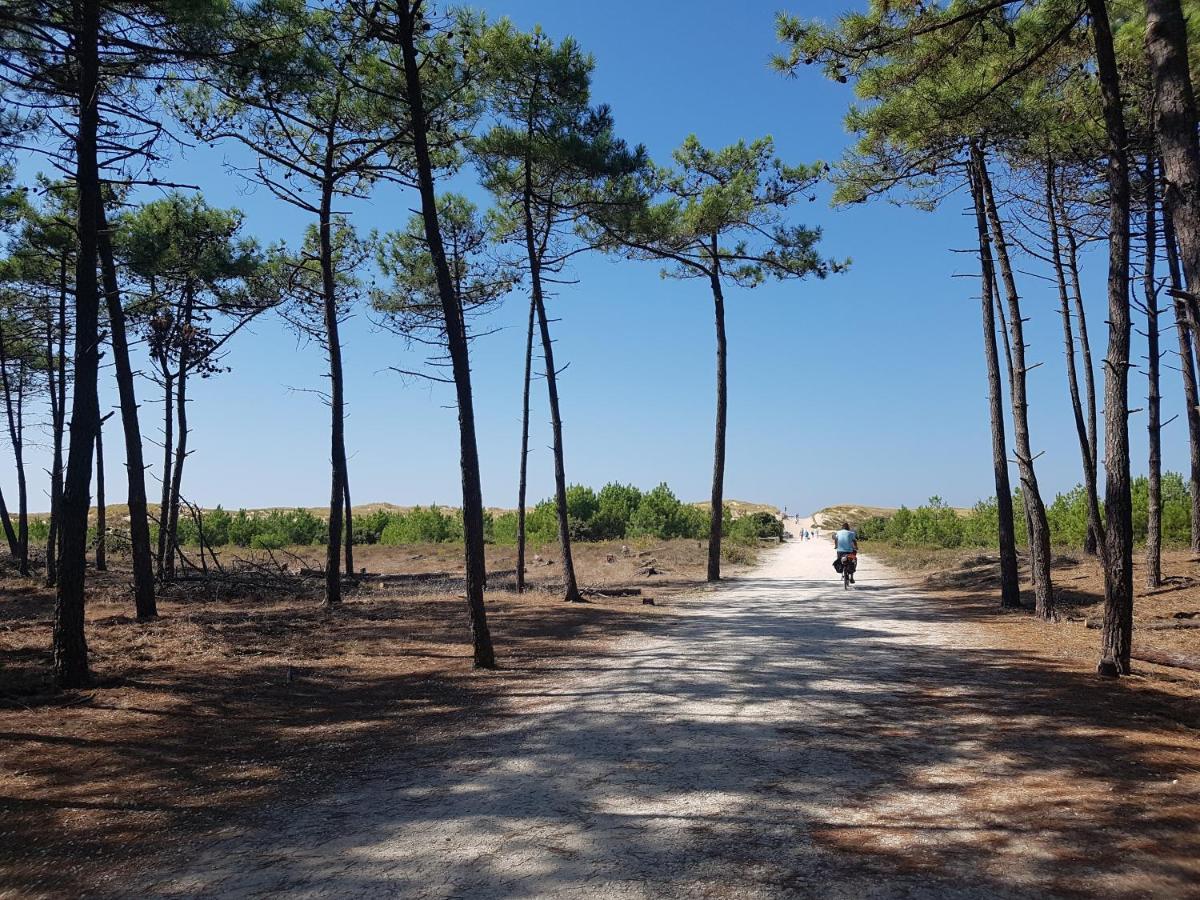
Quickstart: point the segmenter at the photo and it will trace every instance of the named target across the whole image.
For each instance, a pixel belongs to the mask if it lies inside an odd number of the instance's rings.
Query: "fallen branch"
[[[1200,657],[1188,656],[1151,650],[1138,650],[1131,653],[1131,658],[1140,661],[1162,666],[1182,669],[1196,672],[1200,672]]]

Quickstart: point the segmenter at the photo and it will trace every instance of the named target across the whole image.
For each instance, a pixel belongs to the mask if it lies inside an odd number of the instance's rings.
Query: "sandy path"
[[[1102,794],[1107,784],[1082,772],[1069,773],[1079,795],[1032,808],[1025,781],[1045,774],[1020,729],[1045,731],[1043,723],[1015,724],[1004,698],[1021,685],[997,674],[978,633],[864,560],[857,589],[846,593],[832,571],[828,539],[791,543],[772,553],[753,575],[679,604],[681,614],[647,633],[623,639],[609,655],[513,698],[513,712],[440,759],[402,761],[319,802],[273,811],[264,824],[205,849],[184,871],[136,890],[142,896],[430,897],[964,897],[1041,896],[1063,889],[1062,846],[1114,858],[1072,873],[1070,885],[1104,893],[1150,887],[1181,896],[1195,872],[1164,868],[1144,883],[1146,863],[1108,838],[1103,822],[1079,819],[1079,798]]]

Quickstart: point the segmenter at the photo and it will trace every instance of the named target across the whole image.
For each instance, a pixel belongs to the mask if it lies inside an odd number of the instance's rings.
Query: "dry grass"
[[[163,593],[158,621],[140,624],[132,619],[126,572],[99,574],[89,583],[88,636],[96,685],[87,691],[55,693],[47,685],[53,593],[8,576],[0,585],[0,896],[62,896],[90,892],[133,870],[169,833],[176,842],[209,833],[280,797],[304,797],[383,754],[402,754],[409,742],[446,746],[477,717],[492,715],[515,685],[545,671],[554,658],[586,656],[621,634],[665,614],[662,599],[703,580],[706,550],[686,540],[625,557],[618,544],[577,547],[579,578],[585,587],[640,587],[660,602],[646,607],[640,597],[593,597],[589,604],[563,605],[553,589],[560,579],[556,551],[544,550],[530,568],[534,590],[522,596],[506,590],[490,590],[486,603],[501,666],[495,673],[472,671],[464,604],[455,586],[369,584],[352,593],[340,609],[322,610],[306,587],[291,595],[255,590],[217,600],[192,585]],[[359,547],[358,565],[385,572],[462,572],[460,547]],[[514,551],[492,547],[489,569],[512,569]],[[636,567],[652,557],[664,574],[639,578]]]
[[[1098,623],[1103,614],[1104,577],[1098,560],[1074,548],[1058,548],[1053,555],[1053,576],[1059,621],[1051,626],[1026,616],[1004,616],[997,618],[1024,646],[1040,648],[1058,658],[1086,667],[1095,663],[1099,645]],[[1188,550],[1166,550],[1162,560],[1164,584],[1156,589],[1145,588],[1143,555],[1134,553],[1134,654],[1143,649],[1200,658],[1200,592],[1200,563]],[[872,542],[866,551],[892,567],[906,572],[936,596],[994,604],[998,599],[999,567],[995,554],[974,549],[960,550],[900,548]],[[1138,669],[1145,677],[1200,687],[1200,673],[1138,662]],[[1021,557],[1022,603],[1032,608],[1033,600],[1026,559]]]

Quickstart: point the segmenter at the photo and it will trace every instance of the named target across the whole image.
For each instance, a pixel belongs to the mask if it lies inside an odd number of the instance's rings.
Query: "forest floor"
[[[160,597],[158,621],[134,622],[128,570],[121,564],[89,578],[88,638],[96,684],[87,690],[55,694],[48,683],[54,592],[11,574],[0,576],[0,897],[57,897],[120,891],[120,885],[165,843],[182,847],[280,802],[315,798],[336,780],[374,769],[382,759],[403,757],[416,742],[428,753],[500,712],[503,701],[565,654],[583,661],[614,639],[662,617],[665,598],[703,585],[707,550],[695,541],[674,541],[662,546],[578,545],[575,558],[582,588],[642,588],[642,596],[591,596],[588,604],[564,606],[555,590],[562,582],[556,547],[531,552],[529,594],[512,592],[515,550],[489,546],[489,572],[509,572],[491,579],[486,605],[502,669],[493,673],[472,672],[461,580],[462,546],[356,547],[356,567],[375,572],[433,575],[430,581],[364,583],[334,612],[320,608],[322,581],[271,574],[277,567],[258,553],[261,580],[177,583]],[[321,563],[320,547],[274,554],[291,572]],[[659,574],[638,574],[649,561]]]
[[[867,554],[850,592],[834,576],[826,540],[788,543],[714,590],[699,590],[703,550],[689,541],[652,551],[672,584],[654,591],[655,607],[628,596],[567,608],[549,594],[488,596],[503,670],[471,673],[460,599],[379,584],[330,615],[296,602],[167,600],[163,621],[142,627],[119,619],[129,602],[92,611],[98,688],[67,697],[12,697],[1,711],[0,894],[156,897],[779,897],[1200,897],[1200,682],[1186,672],[1138,664],[1135,676],[1112,682],[1093,675],[1098,632],[1068,618],[1089,618],[1087,562],[1059,559],[1058,580],[1077,601],[1055,625],[998,609],[981,560],[907,557],[904,573]],[[587,547],[583,582],[630,585],[643,558]],[[34,618],[0,618],[0,640],[45,655],[47,607]],[[390,552],[393,564],[445,570],[439,549]],[[1167,607],[1187,612],[1177,593]]]
[[[629,630],[587,655],[559,654],[449,741],[421,743],[318,796],[271,806],[200,849],[159,861],[157,872],[122,889],[136,896],[663,897],[1200,897],[1200,713],[1195,682],[1152,672],[1114,682],[1094,676],[1092,655],[1063,653],[1059,645],[1097,633],[1067,622],[1045,626],[1020,613],[1000,614],[986,591],[928,590],[867,556],[850,592],[833,577],[827,543],[794,541],[767,555],[761,566],[714,591],[672,598],[650,628]]]

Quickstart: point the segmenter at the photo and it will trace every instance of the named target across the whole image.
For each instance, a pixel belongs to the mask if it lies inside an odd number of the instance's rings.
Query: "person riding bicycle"
[[[858,548],[858,541],[856,532],[851,529],[848,522],[843,522],[841,529],[834,534],[833,540],[839,564],[849,554],[857,554]],[[850,582],[854,584],[854,576],[852,571],[850,577]]]

